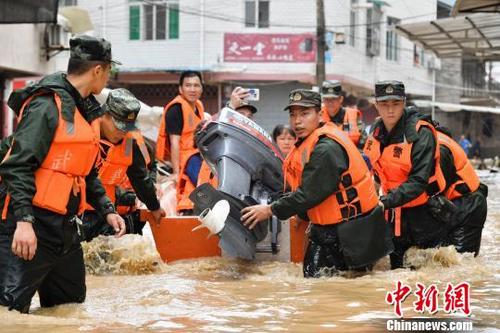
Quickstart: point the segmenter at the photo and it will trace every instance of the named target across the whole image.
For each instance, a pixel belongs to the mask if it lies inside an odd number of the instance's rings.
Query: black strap
[[[455,191],[459,192],[461,194],[466,194],[471,192],[471,191],[469,187],[466,183],[460,183],[455,187]]]
[[[343,219],[346,220],[352,218],[361,214],[361,204],[360,200],[359,200],[355,202],[350,204],[351,205],[346,205],[341,208],[341,214]]]
[[[428,185],[426,191],[429,196],[432,196],[440,192],[441,192],[437,180],[429,184]]]

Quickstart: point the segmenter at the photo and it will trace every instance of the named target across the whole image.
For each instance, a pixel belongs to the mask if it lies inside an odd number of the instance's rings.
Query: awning
[[[452,15],[455,16],[461,14],[466,14],[482,12],[500,12],[500,0],[457,0],[452,10]]]
[[[85,9],[79,7],[73,6],[69,6],[67,7],[63,7],[59,9],[59,14],[65,17],[68,21],[69,28],[71,33],[76,34],[82,33],[90,31],[94,29],[88,13]]]
[[[500,114],[500,108],[489,107],[479,106],[475,106],[463,104],[448,103],[440,102],[433,102],[429,100],[411,100],[417,107],[428,108],[433,107],[431,106],[438,107],[441,111],[448,112],[456,112],[461,111],[478,112]]]
[[[379,7],[388,6],[390,7],[389,3],[385,2],[387,1],[379,0],[367,0],[368,3],[373,3],[374,5]]]
[[[17,1],[0,0],[0,24],[33,23],[56,23],[58,8],[58,0],[39,0],[35,1],[29,0],[15,0]]]
[[[477,57],[486,60],[500,60],[500,13],[493,13],[489,14],[481,13],[469,15],[423,22],[398,25],[395,27],[396,31],[415,43],[427,50],[434,52],[438,57],[443,58],[461,57],[465,58],[470,57]]]

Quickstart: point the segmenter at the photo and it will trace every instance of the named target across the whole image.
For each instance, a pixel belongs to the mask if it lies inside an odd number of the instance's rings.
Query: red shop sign
[[[301,62],[316,62],[316,48],[313,34],[249,34],[227,33],[224,36],[224,62],[290,62],[294,63]]]

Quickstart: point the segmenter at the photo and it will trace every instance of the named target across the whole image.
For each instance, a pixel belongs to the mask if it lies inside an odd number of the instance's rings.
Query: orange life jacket
[[[368,138],[364,148],[364,152],[369,158],[375,174],[379,177],[384,194],[386,194],[391,190],[396,188],[408,180],[409,175],[412,168],[411,154],[413,143],[405,140],[401,143],[393,144],[386,146],[381,154],[380,143],[372,134]],[[440,192],[444,190],[445,186],[445,180],[439,163],[440,159],[439,148],[436,143],[436,148],[434,158],[435,170],[427,182],[435,188],[435,192]],[[427,203],[429,196],[426,190],[416,198],[400,207],[406,208],[419,206]],[[437,136],[435,128],[427,122],[420,120],[416,123],[416,127],[417,133],[421,126],[426,126],[431,130],[437,142]],[[400,218],[401,212],[399,208],[396,212],[396,217],[395,232],[396,236],[400,236]]]
[[[452,154],[454,163],[459,180],[458,180],[452,184],[447,184],[447,188],[445,192],[446,197],[450,200],[458,198],[467,193],[476,191],[479,187],[480,181],[474,169],[460,145],[451,138],[442,132],[438,132],[437,135],[439,144],[444,146],[450,150]]]
[[[202,184],[207,183],[211,184],[214,188],[217,188],[218,184],[218,178],[213,174],[211,169],[209,165],[204,161],[203,160],[200,170],[198,178],[198,186]]]
[[[160,124],[159,135],[156,147],[156,157],[163,161],[170,159],[170,143],[166,131],[165,116],[171,106],[175,104],[180,104],[183,118],[183,127],[180,139],[179,174],[176,188],[177,196],[177,211],[192,209],[193,205],[189,198],[190,193],[195,189],[196,184],[192,184],[185,172],[186,164],[190,157],[199,152],[194,146],[194,134],[197,126],[202,120],[204,116],[204,107],[200,100],[196,101],[196,107],[200,116],[197,116],[192,106],[180,95],[179,95],[166,105]]]
[[[351,140],[347,137],[346,133],[337,129],[332,123],[327,123],[313,132],[298,146],[294,147],[285,160],[283,167],[285,178],[293,192],[302,184],[302,173],[305,165],[309,160],[313,150],[321,136],[327,136],[335,141],[343,147],[347,154],[349,163],[348,169],[341,176],[341,180],[339,184],[339,189],[318,205],[308,210],[307,214],[312,223],[324,225],[339,223],[355,217],[358,215],[367,213],[377,206],[378,202],[378,197],[371,174],[358,150]]]
[[[116,203],[116,188],[119,186],[124,184],[128,181],[127,172],[128,167],[133,163],[133,144],[135,139],[147,164],[151,161],[143,138],[139,131],[132,131],[127,133],[121,144],[116,145],[104,139],[100,139],[100,147],[101,151],[105,152],[105,158],[101,158],[97,165],[99,177],[107,195],[113,203]],[[91,206],[87,205],[86,210],[94,210]],[[103,148],[107,145],[107,149]]]
[[[62,110],[61,99],[58,94],[54,93],[54,99],[58,112],[58,122],[52,142],[48,152],[40,167],[34,172],[36,189],[32,202],[34,206],[40,207],[62,215],[67,214],[67,205],[72,191],[74,195],[80,194],[79,215],[83,212],[86,206],[86,188],[85,177],[89,174],[93,167],[99,152],[99,139],[100,133],[99,124],[96,120],[89,124],[81,114],[79,110],[75,108],[73,123],[67,122],[62,116]],[[36,95],[26,100],[20,111],[19,120],[22,118],[24,109]],[[5,201],[2,217],[6,218],[10,195]]]
[[[323,119],[325,123],[331,122],[341,130],[345,131],[354,143],[354,144],[358,146],[361,135],[360,129],[358,126],[358,121],[361,117],[361,111],[355,108],[350,108],[346,107],[344,108],[345,112],[344,116],[343,123],[334,123],[331,119],[326,108],[327,107],[323,107]]]
[[[146,142],[140,131],[134,131],[132,134],[134,139],[135,139],[138,146],[139,147],[145,163],[146,168],[149,170],[153,161],[149,151],[146,145]],[[121,188],[129,190],[133,190],[132,186],[127,176],[122,183],[121,181],[121,183],[117,185]]]

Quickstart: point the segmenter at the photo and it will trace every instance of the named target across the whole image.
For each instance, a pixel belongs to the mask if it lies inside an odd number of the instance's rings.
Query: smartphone
[[[259,89],[257,88],[248,88],[247,90],[250,95],[245,99],[248,101],[259,101],[260,93]]]

